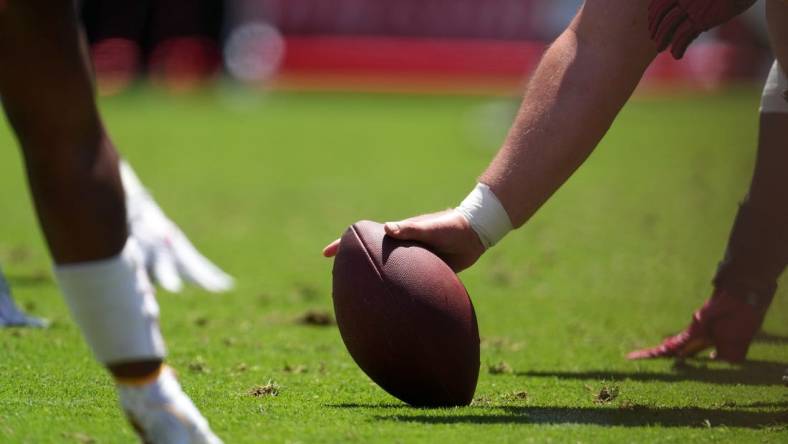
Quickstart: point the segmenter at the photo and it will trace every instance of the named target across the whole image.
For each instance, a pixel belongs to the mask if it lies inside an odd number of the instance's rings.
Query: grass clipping
[[[276,383],[270,380],[264,385],[259,385],[252,388],[246,393],[252,397],[275,397],[279,395],[280,391],[280,386]]]

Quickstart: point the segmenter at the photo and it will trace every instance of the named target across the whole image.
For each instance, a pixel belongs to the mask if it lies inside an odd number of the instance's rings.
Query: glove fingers
[[[709,17],[713,17],[719,15],[719,11],[715,11],[715,5],[719,2],[706,0],[700,1],[696,0],[691,2],[688,2],[683,6],[689,17],[690,17],[697,21],[699,25],[702,24],[700,18]]]
[[[676,0],[654,0],[649,4],[648,13],[649,28],[653,35],[655,30],[668,12],[678,6]]]
[[[209,260],[198,251],[185,236],[181,235],[173,239],[172,247],[178,269],[180,275],[189,282],[194,284],[208,291],[216,293],[225,292],[234,287],[234,279]]]
[[[663,19],[660,24],[657,34],[651,37],[658,43],[658,50],[661,52],[671,45],[678,28],[689,24],[687,15],[678,8],[673,8]]]
[[[183,284],[178,272],[175,260],[171,253],[165,250],[158,250],[154,255],[151,270],[151,274],[153,278],[161,287],[170,292],[176,293],[181,291]]]
[[[685,23],[676,31],[676,37],[672,40],[674,41],[671,49],[671,53],[676,60],[681,59],[684,55],[689,45],[699,36],[699,32],[693,30],[689,24]]]

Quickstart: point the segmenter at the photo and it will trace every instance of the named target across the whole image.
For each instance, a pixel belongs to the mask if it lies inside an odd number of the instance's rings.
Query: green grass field
[[[482,371],[472,407],[424,410],[407,407],[378,388],[353,364],[334,326],[310,326],[297,322],[307,310],[331,311],[331,262],[319,256],[321,248],[357,219],[390,220],[456,205],[466,194],[502,139],[516,102],[490,98],[377,95],[209,93],[175,98],[144,90],[103,101],[102,107],[116,142],[165,210],[203,251],[237,278],[237,288],[227,295],[212,295],[190,288],[182,294],[158,293],[171,364],[178,370],[184,387],[227,443],[288,442],[788,442],[788,391],[780,380],[788,364],[788,296],[783,288],[771,309],[763,334],[750,350],[750,363],[736,367],[697,358],[680,367],[669,361],[627,362],[622,356],[633,348],[649,345],[683,327],[710,291],[710,279],[722,253],[738,200],[744,195],[753,163],[758,90],[746,88],[722,94],[640,98],[630,103],[592,158],[526,227],[512,234],[461,276],[475,302],[482,338]],[[0,443],[134,442],[134,437],[117,407],[110,378],[93,362],[58,293],[25,186],[21,160],[5,123],[0,132],[0,259],[22,307],[55,321],[49,330],[0,330]],[[270,382],[278,386],[277,396],[250,394]],[[603,389],[617,395],[611,400],[599,399]]]

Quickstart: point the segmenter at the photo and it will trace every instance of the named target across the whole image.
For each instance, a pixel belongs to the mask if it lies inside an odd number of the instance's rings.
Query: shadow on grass
[[[375,404],[369,403],[365,404],[361,403],[338,403],[336,404],[324,404],[323,407],[339,409],[399,409],[422,410],[429,410],[424,408],[415,408],[403,403],[387,403]]]
[[[651,381],[674,382],[689,381],[719,384],[735,384],[768,386],[773,385],[783,385],[782,377],[788,367],[788,363],[768,361],[748,361],[736,367],[720,368],[710,368],[705,365],[704,360],[695,359],[674,366],[673,372],[624,371],[531,371],[515,372],[517,376],[534,377],[556,377],[562,379],[595,380],[616,380]]]
[[[433,414],[421,416],[392,415],[388,416],[379,415],[374,419],[392,421],[431,424],[546,424],[550,425],[567,424],[636,427],[650,426],[699,428],[724,426],[728,427],[747,428],[780,427],[788,425],[788,411],[772,412],[761,412],[744,409],[709,409],[693,407],[665,408],[634,406],[626,408],[556,407],[518,407],[504,406],[495,408],[499,412],[488,414]]]
[[[788,344],[788,336],[780,335],[762,331],[757,333],[753,339],[754,342],[758,342],[762,343],[779,345]]]

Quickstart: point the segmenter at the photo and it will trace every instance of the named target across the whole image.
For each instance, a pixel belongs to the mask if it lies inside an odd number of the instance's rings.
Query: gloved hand
[[[733,296],[719,289],[701,308],[694,313],[690,324],[682,333],[666,338],[659,346],[633,351],[626,356],[629,360],[660,358],[679,358],[692,357],[703,350],[711,347],[715,348],[714,358],[735,363],[745,360],[750,343],[762,324],[765,314],[765,309],[759,309],[748,303],[742,298]]]
[[[184,280],[211,292],[223,292],[232,289],[234,285],[234,279],[205,257],[196,249],[175,223],[168,218],[143,186],[129,165],[122,161],[120,167],[123,184],[125,189],[130,232],[144,251],[146,268],[151,279],[170,292],[179,292],[182,288]]]
[[[687,48],[701,33],[728,21],[750,8],[757,0],[652,0],[649,6],[649,29],[651,33],[651,37],[657,44],[660,52],[672,45],[671,52],[674,58],[681,59]]]

